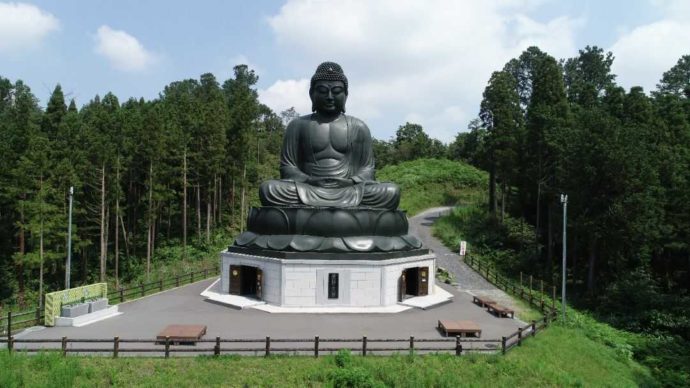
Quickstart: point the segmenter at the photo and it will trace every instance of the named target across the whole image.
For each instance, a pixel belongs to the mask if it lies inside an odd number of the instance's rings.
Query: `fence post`
[[[194,277],[194,272],[191,272],[190,275],[190,283],[193,283]]]
[[[506,344],[507,340],[505,336],[503,336],[502,339],[502,354],[505,355],[506,353]]]
[[[8,350],[10,354],[12,354],[14,347],[14,337],[12,336],[10,336],[8,340]]]
[[[63,357],[66,356],[67,352],[67,337],[63,335],[61,343],[61,348]]]
[[[166,336],[165,343],[165,358],[169,358],[170,344],[170,337],[168,336]]]
[[[266,336],[265,347],[265,355],[266,357],[270,356],[270,336]]]
[[[533,320],[531,322],[532,337],[534,337],[536,334],[536,322],[537,321]]]
[[[220,354],[220,338],[218,335],[216,338],[216,343],[214,349],[214,354],[215,356],[219,356]]]
[[[414,350],[414,336],[410,336],[409,345],[409,349],[410,355],[412,355]]]
[[[119,287],[119,293],[120,299],[120,303],[124,302],[124,295],[123,288],[121,287]]]
[[[549,322],[548,318],[548,314],[546,314],[546,316],[545,314],[543,318],[544,324],[544,328],[548,327]]]
[[[523,273],[524,272],[520,271],[520,288],[524,287],[523,286]]]
[[[478,273],[481,274],[481,261],[478,261],[477,264],[478,269],[477,270]]]
[[[204,277],[207,278],[208,278],[208,268],[205,268],[204,271]]]
[[[176,287],[180,287],[180,278],[179,273],[176,278]]]
[[[162,293],[163,289],[163,279],[160,279],[159,282],[159,291],[161,291]]]
[[[35,318],[37,326],[39,323],[40,325],[40,307],[37,307],[36,309]]]
[[[366,356],[367,350],[367,336],[363,336],[362,343],[362,356]]]
[[[556,305],[555,307],[556,301],[556,286],[552,286],[552,311],[555,311],[556,309]]]
[[[319,337],[317,334],[314,339],[314,357],[317,358],[318,358],[319,354]]]
[[[523,328],[521,327],[519,328],[518,329],[518,346],[521,346],[522,338],[522,334]]]
[[[540,279],[540,304],[541,310],[543,313],[544,309],[544,284],[543,279]]]
[[[140,282],[141,296],[144,297],[145,295],[145,287],[143,282]]]
[[[456,356],[460,356],[462,353],[462,345],[460,341],[460,336],[458,335],[456,335],[456,346],[455,348]]]
[[[114,358],[118,358],[119,350],[119,343],[120,341],[119,336],[115,336],[117,337],[114,337],[114,343],[113,356]]]
[[[533,277],[534,276],[530,275],[529,280],[530,280],[529,291],[529,296],[530,306],[533,302],[533,289],[532,291],[533,285]]]
[[[10,311],[8,311],[7,320],[7,336],[8,342],[11,337],[11,335],[12,329],[11,331],[12,325],[11,326],[12,320],[12,312]]]

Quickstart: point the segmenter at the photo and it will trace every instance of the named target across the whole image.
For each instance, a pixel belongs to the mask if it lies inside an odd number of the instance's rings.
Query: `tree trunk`
[[[43,307],[44,279],[44,242],[43,219],[43,198],[41,198],[40,209],[40,219],[39,242],[39,259],[40,263],[39,274],[39,308],[42,309]],[[43,178],[41,174],[40,183],[40,191],[43,192]]]
[[[105,267],[106,249],[105,236],[106,232],[105,209],[105,164],[103,162],[101,172],[101,207],[100,230],[100,281],[105,283]]]
[[[550,204],[546,206],[547,214],[546,213],[547,222],[547,248],[546,269],[550,277],[553,274],[554,258],[553,227],[552,216],[553,210]]]
[[[120,217],[120,223],[123,235],[123,237],[125,244],[125,253],[126,259],[128,262],[129,258],[129,241],[127,232],[125,228],[125,224],[122,216],[120,214],[119,219]]]
[[[495,218],[497,208],[496,187],[496,169],[494,164],[492,163],[490,170],[489,193],[489,211],[492,217]]]
[[[182,218],[182,232],[183,236],[182,247],[182,259],[185,260],[186,258],[187,232],[187,167],[186,148],[183,154],[183,195]]]
[[[20,219],[18,240],[19,250],[18,248],[19,257],[19,261],[17,265],[17,271],[16,275],[18,283],[18,288],[19,298],[22,302],[24,298],[25,287],[24,278],[24,263],[23,263],[26,250],[26,243],[25,232],[24,223],[25,225],[24,209],[20,207]],[[20,199],[25,200],[26,198],[26,194],[22,194]]]
[[[82,247],[82,285],[83,285],[87,284],[88,276],[87,270],[88,268],[88,263],[87,252],[86,247]]]
[[[223,201],[222,199],[223,197],[222,192],[223,194],[222,187],[222,176],[220,176],[218,182],[218,208],[217,206],[218,212],[218,219],[217,217],[218,224],[222,226],[222,218],[223,220],[222,213],[222,205]]]
[[[172,206],[171,207],[169,203],[167,209],[168,207],[166,226],[166,240],[170,241],[171,236],[171,232]]]
[[[595,275],[596,253],[596,238],[590,234],[588,248],[589,260],[588,267],[587,288],[588,294],[593,295],[595,286]]]
[[[201,195],[200,190],[200,184],[196,184],[196,207],[197,229],[197,241],[201,241],[201,203],[200,199]]]
[[[211,198],[211,194],[209,191],[207,194],[206,219],[206,243],[210,243],[210,234],[212,214],[211,208],[212,206]]]
[[[120,180],[119,173],[119,161],[118,163],[116,173],[116,181],[118,186],[115,204],[115,214],[114,247],[114,251],[115,281],[116,288],[119,288],[119,219],[119,194],[120,188],[119,184]]]
[[[537,204],[536,205],[536,220],[535,235],[535,249],[536,259],[539,260],[540,258],[540,244],[541,210],[540,212],[541,206],[541,182],[538,180]]]
[[[235,191],[236,180],[234,176],[234,174],[232,178],[232,183],[230,197],[230,211],[231,209],[230,220],[231,226],[232,226],[235,220],[234,215],[235,217],[235,205],[236,207],[235,199],[236,189]]]
[[[240,232],[244,231],[245,209],[245,193],[246,169],[246,165],[245,163],[243,170],[242,190],[241,193],[241,213],[240,228]]]
[[[153,203],[152,199],[153,183],[153,173],[152,162],[150,162],[149,175],[149,188],[148,209],[147,232],[147,240],[146,263],[146,277],[148,282],[150,279],[150,271],[152,251],[152,240],[153,226],[152,226],[154,218],[153,217]]]
[[[217,216],[216,212],[217,208],[218,192],[217,187],[218,189],[218,179],[216,175],[214,175],[213,186],[213,202],[209,201],[212,205],[212,222],[214,226],[217,225],[216,220],[217,220],[216,216]],[[209,198],[210,200],[210,196],[209,194]]]
[[[152,221],[151,238],[151,259],[155,254],[155,248],[156,238],[159,222],[157,224],[156,220],[156,217],[154,216]],[[155,201],[153,204],[154,213],[156,213],[158,208],[158,206]]]
[[[506,184],[504,179],[501,184],[501,208],[500,219],[502,224],[504,223],[505,219],[506,199],[507,201],[506,190]]]

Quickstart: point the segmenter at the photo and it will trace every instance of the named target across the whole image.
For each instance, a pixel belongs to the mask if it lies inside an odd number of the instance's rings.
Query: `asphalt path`
[[[432,226],[437,219],[449,213],[453,207],[437,207],[428,209],[409,219],[410,229],[411,233],[418,236],[428,248],[432,249],[435,253],[437,258],[437,266],[444,268],[454,275],[455,279],[455,287],[458,291],[467,293],[473,295],[489,297],[502,305],[510,307],[519,312],[520,306],[515,303],[514,299],[501,290],[496,287],[481,276],[462,260],[458,253],[449,249],[439,240],[432,235]]]
[[[239,310],[207,301],[199,294],[218,278],[206,280],[136,300],[120,304],[119,309],[123,314],[79,328],[67,327],[34,328],[19,334],[16,338],[27,339],[98,338],[152,339],[168,324],[201,324],[209,327],[205,338],[222,338],[263,339],[267,336],[280,339],[311,338],[347,338],[356,339],[365,336],[371,339],[393,338],[406,339],[410,337],[432,339],[444,338],[437,328],[438,319],[472,320],[482,328],[482,339],[498,339],[511,333],[524,324],[517,319],[499,318],[472,303],[472,295],[485,295],[498,296],[508,304],[512,304],[511,299],[482,278],[461,261],[456,255],[431,236],[430,226],[437,217],[450,208],[434,208],[409,219],[411,232],[417,234],[425,244],[437,254],[438,265],[451,271],[456,277],[458,286],[441,285],[455,296],[453,301],[427,310],[414,309],[392,314],[362,314],[358,313],[342,314],[279,314],[250,309]],[[94,347],[94,344],[69,344],[69,347]],[[486,344],[476,343],[477,347],[484,348]],[[27,344],[16,344],[19,349]],[[129,344],[133,346],[143,346],[143,344]],[[59,347],[58,343],[49,346]]]

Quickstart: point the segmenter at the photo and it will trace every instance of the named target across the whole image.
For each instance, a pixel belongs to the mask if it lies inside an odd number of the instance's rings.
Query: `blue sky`
[[[622,87],[640,85],[651,91],[661,75],[684,54],[690,54],[690,2],[679,0],[591,1],[510,0],[491,2],[443,0],[310,1],[306,0],[270,1],[65,1],[0,2],[0,77],[24,80],[43,104],[57,82],[81,106],[97,94],[113,91],[122,101],[130,97],[155,98],[167,83],[212,72],[221,82],[231,76],[234,64],[245,63],[258,72],[260,99],[278,112],[293,106],[301,113],[309,113],[308,80],[319,62],[330,59],[342,64],[351,83],[347,112],[366,120],[376,137],[386,139],[393,136],[398,126],[408,121],[422,124],[427,132],[447,143],[477,115],[481,94],[490,74],[530,45],[537,45],[558,59],[573,56],[586,45],[596,45],[615,53],[614,70]]]

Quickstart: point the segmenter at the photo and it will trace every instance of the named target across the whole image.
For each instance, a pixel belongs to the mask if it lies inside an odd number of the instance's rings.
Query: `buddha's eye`
[[[329,88],[325,86],[317,86],[316,89],[317,92],[321,94],[328,94],[329,90]]]
[[[338,94],[342,93],[344,89],[341,87],[335,87],[330,91],[334,94]]]

